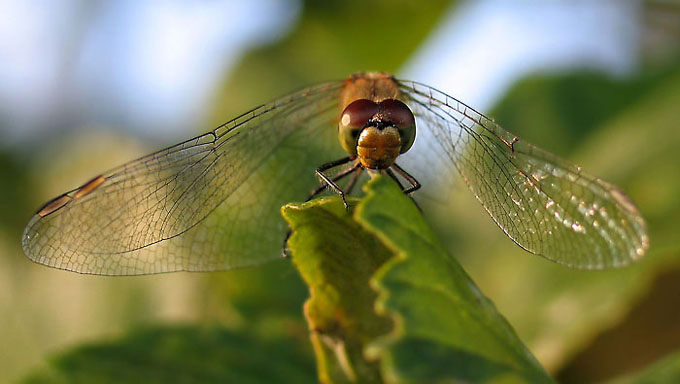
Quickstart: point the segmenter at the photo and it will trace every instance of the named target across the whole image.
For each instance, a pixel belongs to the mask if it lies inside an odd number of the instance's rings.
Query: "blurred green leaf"
[[[680,294],[680,268],[661,272],[661,276],[655,276],[653,284],[642,298],[634,303],[623,320],[612,327],[603,331],[561,369],[557,378],[562,383],[604,382],[615,377],[639,371],[678,349],[680,345],[680,330],[678,323],[680,316],[680,307],[675,304]]]
[[[675,68],[646,69],[632,78],[615,78],[600,72],[575,72],[556,74],[537,74],[524,78],[512,87],[490,113],[502,126],[521,137],[529,140],[552,152],[565,155],[580,145],[595,130],[614,116],[620,114],[673,75]]]
[[[371,380],[380,377],[387,382],[437,382],[452,381],[487,382],[552,382],[550,378],[519,340],[510,326],[476,287],[465,272],[444,250],[436,237],[423,220],[418,209],[389,178],[378,177],[366,185],[367,196],[355,208],[353,218],[347,214],[337,198],[319,200],[298,206],[290,205],[284,209],[284,216],[290,221],[294,232],[289,242],[295,263],[303,277],[309,283],[312,295],[305,308],[319,362],[320,376],[324,381],[338,381],[344,376],[350,378],[369,371]]]
[[[199,291],[208,293],[200,296],[201,303],[197,306],[203,313],[201,317],[208,318],[217,315],[221,323],[232,329],[247,330],[265,338],[275,337],[294,339],[300,343],[307,344],[307,330],[302,313],[301,308],[307,296],[306,286],[291,263],[283,260],[264,264],[255,268],[246,268],[226,273],[206,274]]]
[[[316,383],[312,358],[304,348],[284,340],[264,340],[245,333],[234,333],[215,328],[178,327],[174,328],[155,328],[133,332],[118,341],[100,343],[79,347],[51,359],[48,368],[23,379],[25,383],[174,383],[223,383],[227,382],[248,383],[280,382],[301,383]]]
[[[621,378],[616,379],[608,382],[610,384],[671,384],[680,382],[680,351],[678,351],[669,355],[647,368],[641,372]]]

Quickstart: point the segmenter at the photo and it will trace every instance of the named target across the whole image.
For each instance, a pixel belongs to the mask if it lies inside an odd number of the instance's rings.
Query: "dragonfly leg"
[[[332,177],[331,179],[334,183],[340,180],[346,176],[358,170],[359,170],[350,181],[347,185],[345,189],[345,193],[349,194],[357,177],[361,173],[360,171],[364,169],[361,168],[361,164],[357,161],[354,165],[340,172]],[[312,192],[305,202],[309,201],[322,192],[328,187],[328,184],[324,182],[324,183],[314,190]]]
[[[340,165],[345,164],[353,160],[354,160],[355,156],[348,156],[348,157],[324,164],[316,169],[315,172],[320,179],[329,187],[334,190],[337,194],[341,196],[344,205],[347,210],[349,207],[346,200],[345,193],[336,183],[331,177],[327,176],[324,172]],[[344,176],[342,171],[338,176]],[[348,175],[351,171],[347,173]]]
[[[394,163],[391,168],[392,168],[411,184],[411,187],[403,191],[405,192],[403,193],[410,194],[420,189],[421,185],[414,177],[400,167],[395,163]]]

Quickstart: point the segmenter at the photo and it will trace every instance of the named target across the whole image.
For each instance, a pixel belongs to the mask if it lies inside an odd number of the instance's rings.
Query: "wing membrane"
[[[27,255],[35,261],[55,267],[85,273],[120,275],[142,274],[183,270],[201,271],[226,269],[259,263],[279,255],[286,228],[279,214],[280,205],[302,197],[315,185],[314,166],[340,153],[339,148],[323,146],[336,134],[332,122],[338,112],[338,94],[343,83],[328,83],[304,90],[255,109],[210,132],[118,167],[103,175],[105,182],[80,198],[76,189],[66,193],[68,203],[58,209],[34,215],[24,233],[23,246]]]
[[[321,84],[259,107],[210,132],[120,166],[49,202],[30,221],[24,233],[23,247],[30,259],[53,267],[85,273],[113,275],[130,275],[184,270],[197,271],[220,270],[256,264],[278,257],[287,227],[278,213],[281,204],[304,197],[317,184],[313,169],[318,165],[345,155],[338,144],[333,119],[337,119],[342,82]],[[643,255],[649,245],[645,224],[634,204],[617,187],[584,172],[581,168],[521,140],[466,105],[430,87],[414,82],[400,81],[402,97],[416,114],[419,138],[405,159],[417,152],[417,160],[430,168],[436,161],[448,169],[456,169],[497,225],[522,248],[568,266],[595,269],[623,265]],[[416,172],[417,178],[449,179],[448,172]]]
[[[401,81],[401,88],[416,116],[419,132],[426,130],[434,139],[429,142],[434,156],[444,159],[444,165],[457,169],[477,199],[501,229],[517,244],[528,251],[572,267],[594,269],[624,265],[644,255],[649,243],[643,218],[629,198],[615,186],[585,172],[579,167],[519,139],[473,109],[445,94],[420,83]]]

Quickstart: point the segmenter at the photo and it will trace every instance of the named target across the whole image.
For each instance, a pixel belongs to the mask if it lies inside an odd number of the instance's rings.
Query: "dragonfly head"
[[[339,126],[339,140],[344,150],[350,154],[356,154],[364,167],[370,169],[384,169],[390,167],[399,155],[409,150],[415,139],[415,119],[409,108],[401,101],[394,99],[386,99],[378,103],[367,99],[358,99],[348,105],[341,115]]]

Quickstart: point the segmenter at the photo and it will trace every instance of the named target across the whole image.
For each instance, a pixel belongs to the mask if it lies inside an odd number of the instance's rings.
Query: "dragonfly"
[[[401,80],[388,73],[357,73],[346,79],[312,86],[259,106],[206,133],[116,167],[47,202],[31,217],[22,237],[23,250],[32,261],[56,268],[89,274],[112,275],[133,275],[180,271],[215,271],[256,265],[281,257],[281,243],[289,228],[280,216],[280,206],[331,189],[345,198],[365,170],[405,181],[404,191],[417,197],[422,193],[434,193],[460,176],[489,216],[509,238],[526,251],[570,267],[585,269],[601,269],[626,265],[642,257],[650,247],[645,222],[635,204],[620,189],[570,163],[515,136],[484,115],[451,96],[419,82]],[[343,188],[338,183],[347,175],[349,180]]]

